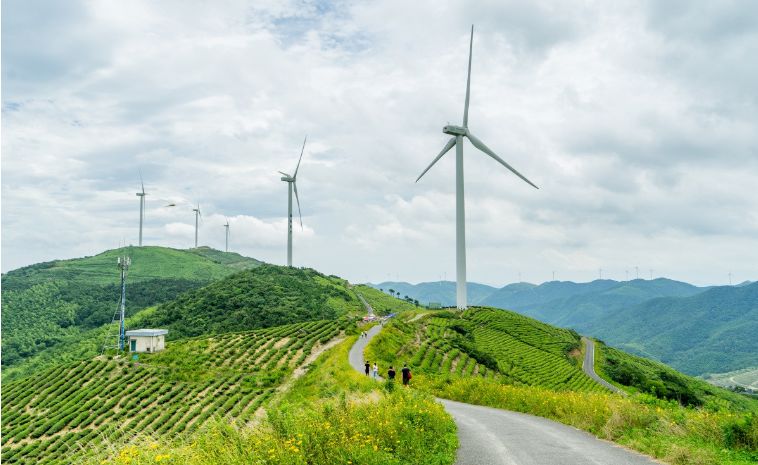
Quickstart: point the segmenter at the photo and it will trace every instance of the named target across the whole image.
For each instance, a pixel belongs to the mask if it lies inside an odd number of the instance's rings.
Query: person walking
[[[390,366],[388,372],[387,371],[388,377],[388,378],[390,381],[394,381],[396,375],[396,371],[394,370],[393,366]]]
[[[373,378],[376,379],[378,378],[378,366],[376,362],[373,365]]]
[[[412,377],[411,371],[407,366],[407,364],[404,364],[402,370],[401,369],[402,375],[402,381],[404,386],[408,386],[409,382]]]
[[[368,376],[370,371],[370,363],[371,362],[367,361],[365,363],[365,375]]]

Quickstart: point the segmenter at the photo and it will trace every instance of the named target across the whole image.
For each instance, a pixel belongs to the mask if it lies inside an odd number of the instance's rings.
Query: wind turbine
[[[281,171],[278,172],[283,175],[280,179],[288,183],[288,230],[287,253],[287,266],[292,266],[292,203],[293,189],[297,205],[302,229],[302,218],[296,184],[296,179],[300,164],[303,154],[305,145],[308,137],[306,136],[301,150],[301,154],[293,176]]]
[[[470,95],[470,83],[473,41],[473,26],[472,24],[471,33],[465,102],[462,126],[448,125],[444,126],[443,132],[452,136],[437,156],[415,181],[418,182],[435,163],[452,148],[456,146],[456,257],[457,279],[457,308],[462,309],[467,308],[466,284],[465,216],[464,191],[463,137],[466,137],[478,149],[494,159],[531,186],[539,188],[497,155],[480,140],[471,133],[468,128],[468,115]]]
[[[227,223],[223,225],[225,229],[225,252],[228,252],[229,236],[229,222],[228,217],[226,222]]]
[[[193,212],[195,212],[195,248],[199,247],[198,246],[198,230],[199,218],[201,218],[201,212],[199,206],[199,202],[197,206],[197,207],[193,209]]]
[[[135,193],[140,199],[140,206],[139,229],[139,246],[142,247],[143,225],[144,214],[145,202],[145,196],[147,195],[145,192],[143,179],[141,173],[141,169],[139,172],[141,184],[141,192]]]

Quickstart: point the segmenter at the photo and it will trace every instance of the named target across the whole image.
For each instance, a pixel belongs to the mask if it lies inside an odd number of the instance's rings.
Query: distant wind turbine
[[[141,248],[143,240],[143,224],[145,205],[145,196],[147,195],[145,192],[143,178],[142,178],[141,169],[139,172],[141,184],[141,192],[135,193],[140,199],[140,205],[139,228],[139,241],[138,243]]]
[[[466,282],[465,218],[464,187],[463,140],[464,136],[478,149],[494,159],[531,186],[536,188],[538,187],[522,175],[497,155],[480,140],[471,133],[468,128],[468,115],[470,96],[470,84],[474,28],[472,24],[471,32],[466,93],[462,126],[448,125],[444,126],[443,132],[452,136],[437,156],[415,181],[418,182],[431,167],[454,146],[456,147],[456,278],[457,308],[462,309],[467,308]]]
[[[291,175],[281,171],[278,172],[283,175],[280,179],[288,183],[288,230],[287,253],[287,266],[292,266],[292,203],[293,189],[297,205],[302,229],[302,217],[296,183],[296,179],[300,164],[302,159],[307,138],[306,135],[301,152],[300,157],[293,175]]]
[[[228,246],[229,248],[229,221],[227,217],[226,224],[223,225],[225,229],[225,252],[229,251]]]
[[[198,246],[198,234],[199,218],[201,218],[202,217],[199,205],[199,202],[197,206],[197,207],[193,209],[193,212],[195,212],[195,240],[194,245],[196,249]]]

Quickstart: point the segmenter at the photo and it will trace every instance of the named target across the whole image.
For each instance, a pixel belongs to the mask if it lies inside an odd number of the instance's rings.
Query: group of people
[[[378,366],[376,362],[373,363],[373,367],[370,361],[365,361],[365,375],[369,376],[371,373],[374,379],[378,379]],[[403,385],[407,386],[409,382],[412,377],[411,370],[407,366],[407,364],[404,364],[401,370],[401,376]],[[391,364],[387,372],[387,379],[394,382],[396,376],[396,371]]]

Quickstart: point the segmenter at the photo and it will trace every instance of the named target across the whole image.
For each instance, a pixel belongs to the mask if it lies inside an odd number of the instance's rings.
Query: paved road
[[[376,325],[369,329],[367,338],[360,337],[349,351],[349,361],[351,366],[358,371],[365,374],[364,354],[363,353],[365,348],[371,339],[382,329],[382,325]],[[380,370],[384,370],[385,367],[379,367]]]
[[[627,395],[627,393],[603,379],[594,371],[594,341],[585,337],[581,337],[585,345],[585,356],[583,366],[583,371],[597,382],[612,391],[623,395]]]
[[[456,422],[460,446],[457,455],[456,465],[657,465],[652,459],[624,449],[609,442],[600,440],[587,433],[559,423],[539,417],[498,409],[439,399]],[[369,332],[369,338],[360,338],[351,349],[349,357],[351,366],[363,373],[363,350],[370,340],[381,330],[381,326],[374,326]]]

